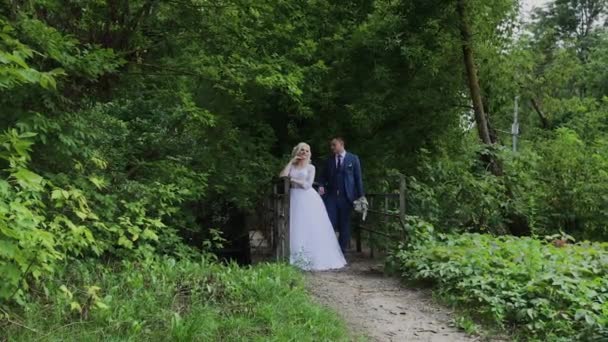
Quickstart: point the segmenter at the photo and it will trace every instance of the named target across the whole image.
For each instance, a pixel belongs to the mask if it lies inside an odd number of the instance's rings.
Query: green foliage
[[[94,260],[75,262],[59,271],[47,293],[39,293],[19,312],[10,319],[30,329],[0,320],[0,338],[6,338],[10,341],[27,341],[41,338],[50,341],[115,340],[190,341],[194,340],[309,341],[349,341],[347,329],[335,314],[312,302],[303,286],[303,276],[293,268],[278,264],[259,265],[252,268],[240,268],[234,265],[222,266],[213,260],[203,259],[199,261],[177,260],[170,258],[157,258],[103,265]]]
[[[28,169],[27,165],[33,134],[24,133],[20,134],[14,129],[0,136],[0,144],[5,150],[1,156],[9,165],[7,178],[0,181],[0,242],[3,248],[0,257],[0,269],[5,276],[5,280],[0,287],[0,300],[15,300],[22,304],[26,292],[32,284],[53,272],[58,261],[73,257],[93,254],[98,256],[110,250],[118,254],[118,249],[143,251],[151,247],[150,242],[159,241],[159,231],[165,227],[161,221],[145,215],[145,210],[139,202],[123,203],[125,212],[111,220],[100,221],[100,216],[92,210],[92,206],[80,189],[70,186],[63,188]],[[89,176],[89,190],[94,194],[94,189],[103,185],[103,181]]]
[[[523,216],[534,234],[541,235],[553,234],[562,230],[578,238],[602,241],[607,240],[606,225],[607,219],[605,209],[608,205],[606,195],[608,181],[606,172],[608,156],[603,138],[586,142],[573,129],[559,128],[550,136],[533,144],[525,145],[517,154],[507,150],[497,151],[505,171],[504,177],[496,177],[489,173],[477,157],[481,153],[487,153],[465,142],[460,147],[459,156],[453,157],[446,153],[433,157],[423,154],[417,176],[411,176],[408,181],[409,189],[408,206],[410,214],[422,217],[446,232],[463,231],[505,233],[509,215],[515,213]]]
[[[534,203],[536,207],[536,212],[531,214],[533,220],[537,222],[537,233],[542,234],[554,232],[556,228],[562,229],[571,234],[584,238],[604,241],[608,238],[606,208],[608,204],[608,198],[604,195],[608,189],[608,176],[606,172],[608,164],[608,151],[604,142],[599,141],[587,142],[581,139],[577,133],[569,129],[564,128],[556,131],[556,138],[538,143],[538,154],[530,154],[529,158],[533,160],[534,169],[528,170],[536,179],[521,196],[526,198],[528,203]]]
[[[41,176],[28,168],[31,150],[36,134],[28,131],[21,132],[16,129],[9,129],[0,136],[0,160],[5,167],[0,184],[0,242],[2,249],[0,256],[0,270],[4,276],[0,291],[0,300],[14,300],[21,303],[32,279],[35,281],[52,272],[57,261],[63,259],[67,253],[77,255],[85,248],[97,252],[94,239],[89,229],[81,223],[96,218],[89,208],[86,200],[79,191],[57,187]],[[59,69],[44,73],[29,67],[26,61],[33,56],[33,51],[12,36],[13,30],[4,20],[0,20],[2,27],[0,51],[1,94],[8,89],[31,86],[32,87],[55,88],[55,77],[64,73]],[[47,204],[64,208],[57,212],[47,211]],[[78,216],[77,222],[71,219]]]
[[[0,3],[0,173],[0,270],[7,280],[0,285],[0,299],[12,308],[16,302],[23,306],[33,289],[61,294],[73,314],[109,304],[103,294],[112,284],[83,283],[76,289],[66,283],[63,291],[50,280],[61,264],[84,258],[144,260],[154,254],[189,255],[183,241],[207,250],[225,242],[217,230],[243,235],[241,218],[261,201],[282,157],[296,141],[309,140],[316,156],[323,156],[329,135],[346,135],[348,147],[362,157],[368,188],[387,189],[385,178],[396,170],[409,175],[408,212],[430,221],[443,232],[479,232],[504,233],[515,218],[524,218],[534,234],[566,233],[578,238],[606,240],[607,205],[607,74],[608,38],[601,24],[606,12],[606,1],[557,0],[537,13],[538,20],[526,26],[516,20],[517,0],[466,0],[484,101],[499,147],[482,150],[473,136],[463,68],[461,40],[454,0],[306,1],[234,0],[220,4],[205,0],[147,1],[50,0],[29,2],[16,1]],[[513,96],[520,95],[522,132],[518,154],[506,151],[510,136],[501,134],[511,125]],[[164,338],[187,339],[204,317],[218,325],[216,313],[202,313],[190,322],[180,313],[170,319],[180,332]],[[503,177],[489,174],[479,157],[491,153],[503,162]],[[122,332],[131,329],[114,322]],[[474,330],[469,321],[460,324]]]
[[[207,1],[156,2],[119,0],[110,3],[52,0],[27,4],[0,4],[0,128],[7,131],[8,151],[3,153],[6,205],[10,208],[21,202],[28,211],[5,217],[28,226],[23,231],[47,237],[45,250],[35,255],[39,237],[23,242],[24,236],[1,235],[9,249],[25,254],[17,259],[7,253],[2,260],[4,267],[14,269],[0,298],[20,301],[30,287],[40,276],[50,276],[60,262],[71,262],[76,257],[141,258],[153,253],[176,254],[186,238],[198,247],[216,228],[229,230],[227,222],[257,206],[283,152],[306,136],[317,148],[330,134],[345,133],[365,159],[369,153],[369,171],[388,161],[398,166],[411,165],[411,160],[391,156],[434,144],[433,138],[452,134],[457,127],[462,84],[457,63],[460,48],[453,31],[440,29],[453,18],[450,10],[439,10],[435,3],[412,12],[414,4],[349,0],[336,5],[322,1],[295,3],[264,0],[234,1],[220,7]],[[483,7],[484,15],[496,23],[510,2],[500,1],[501,6]],[[419,121],[405,131],[396,122]],[[393,141],[382,155],[375,152]],[[232,227],[240,236],[244,227]],[[20,164],[10,164],[21,154]]]
[[[488,171],[483,168],[483,164],[476,156],[480,153],[491,153],[487,151],[479,151],[479,147],[473,145],[463,147],[466,149],[460,158],[451,158],[446,155],[432,160],[428,155],[423,155],[418,173],[420,177],[412,176],[408,181],[409,190],[408,197],[410,214],[423,217],[437,226],[447,229],[472,230],[480,232],[488,232],[501,233],[505,232],[504,221],[504,209],[508,201],[503,180],[494,176]]]
[[[27,60],[33,56],[35,51],[14,37],[14,28],[0,17],[0,89],[7,90],[22,85],[34,84],[47,89],[56,87],[56,82],[55,77],[60,76],[65,74],[63,70],[58,68],[47,72],[43,72],[31,67],[27,64]]]
[[[401,270],[407,279],[432,281],[441,296],[454,305],[467,310],[475,317],[485,319],[505,329],[514,329],[521,340],[530,341],[548,340],[552,341],[593,340],[599,341],[607,338],[608,307],[607,272],[608,245],[604,243],[582,243],[557,247],[550,243],[530,238],[498,237],[477,234],[447,235],[429,234],[429,225],[419,225],[410,231],[416,237],[392,256],[392,260]]]

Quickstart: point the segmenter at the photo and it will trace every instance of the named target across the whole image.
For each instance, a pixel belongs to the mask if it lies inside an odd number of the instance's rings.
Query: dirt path
[[[310,273],[307,275],[311,292],[321,304],[328,306],[338,312],[348,324],[355,335],[364,335],[369,337],[370,341],[424,341],[443,342],[476,341],[476,338],[468,336],[454,327],[450,323],[449,309],[435,305],[428,292],[405,288],[397,280],[383,275],[381,271],[381,265],[368,260],[358,258],[351,261],[347,269],[338,271]]]

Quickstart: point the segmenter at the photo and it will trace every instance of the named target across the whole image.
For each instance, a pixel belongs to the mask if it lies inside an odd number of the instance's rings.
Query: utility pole
[[[511,130],[512,140],[512,144],[513,152],[517,152],[517,143],[519,132],[518,110],[518,104],[519,96],[515,96],[514,109],[514,117],[512,126]]]

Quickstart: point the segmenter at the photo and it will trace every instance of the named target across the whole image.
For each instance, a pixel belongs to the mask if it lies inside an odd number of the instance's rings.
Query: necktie
[[[338,155],[338,158],[337,169],[340,170],[342,166],[342,155]]]

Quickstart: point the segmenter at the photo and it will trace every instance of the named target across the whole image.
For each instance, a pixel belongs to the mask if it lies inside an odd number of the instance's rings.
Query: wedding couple
[[[353,203],[364,195],[360,161],[356,155],[346,152],[343,138],[338,137],[331,139],[331,149],[332,153],[328,158],[319,177],[319,192],[315,191],[312,186],[315,178],[315,167],[310,163],[311,151],[309,144],[300,143],[292,150],[292,158],[279,175],[290,177],[292,186],[290,193],[290,248],[291,252],[290,263],[305,270],[325,270],[343,268],[346,264],[344,253],[350,240],[350,220]],[[335,234],[334,230],[340,234],[338,239]]]

